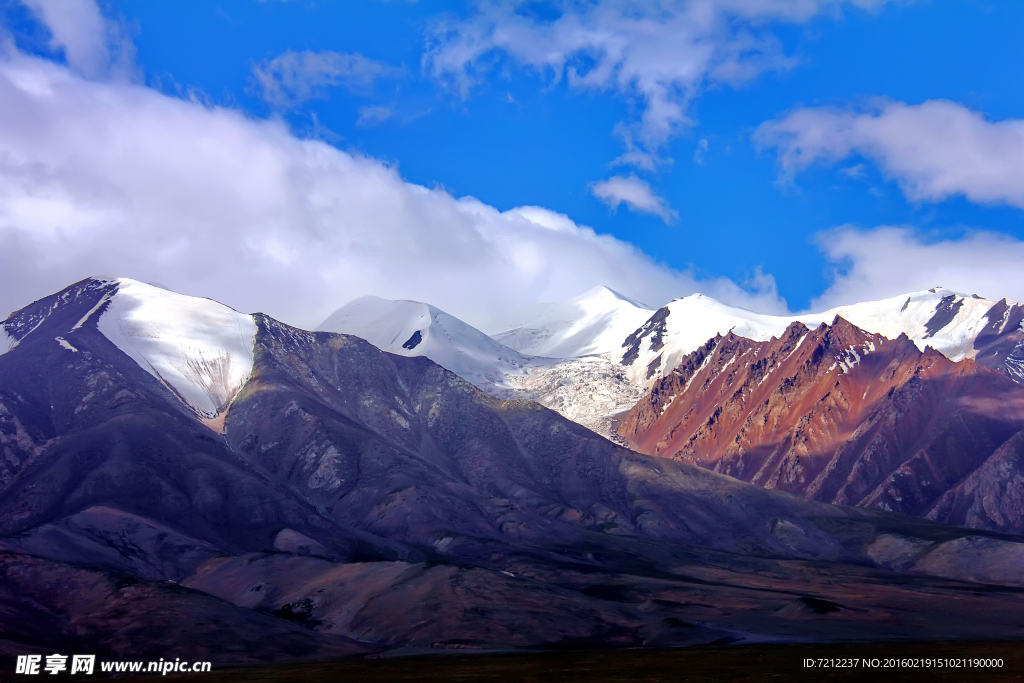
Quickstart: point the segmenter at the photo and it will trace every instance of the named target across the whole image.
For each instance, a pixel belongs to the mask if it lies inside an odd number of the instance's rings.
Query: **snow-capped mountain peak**
[[[634,307],[648,310],[649,306],[637,300],[622,294],[609,287],[602,285],[598,285],[571,300],[584,307],[601,308],[606,308],[610,305],[618,305],[618,302],[624,302]]]
[[[993,332],[1000,334],[1007,331],[1007,327],[1012,325],[1010,313],[1017,302],[998,302],[937,287],[881,300],[838,307],[825,312],[820,316],[839,315],[859,327],[893,338],[905,333],[921,349],[929,345],[953,361],[974,356],[974,343],[980,333],[993,324]]]
[[[430,305],[413,301],[394,301],[368,296],[354,300],[334,313],[317,328],[322,331],[350,334],[364,339],[385,351],[406,356],[424,356],[487,392],[502,398],[525,398],[537,401],[611,438],[617,438],[611,430],[609,416],[627,410],[642,396],[642,389],[630,383],[618,366],[611,360],[597,357],[560,359],[526,355],[504,345],[458,319]],[[579,318],[580,310],[608,311],[607,305],[599,302],[617,301],[636,309],[635,304],[609,290],[593,290],[575,301],[570,324]],[[648,313],[640,308],[641,314],[625,324],[632,325]],[[622,331],[613,327],[616,338]],[[551,319],[558,320],[557,311]]]
[[[58,344],[69,352],[78,352],[73,338],[83,327],[95,325],[98,331],[143,369],[152,375],[202,417],[212,418],[223,412],[251,374],[256,326],[252,317],[210,299],[187,296],[126,278],[90,278],[13,313],[1,326],[0,350],[8,351],[31,338],[41,337]]]
[[[670,371],[688,354],[716,335],[730,332],[753,341],[765,341],[778,336],[795,320],[812,328],[834,322],[837,316],[866,331],[894,339],[905,333],[922,351],[929,345],[953,361],[974,357],[992,367],[1001,368],[1012,377],[1024,379],[1024,348],[1014,354],[1018,344],[1024,342],[1021,324],[1024,319],[1024,305],[1006,300],[996,301],[937,287],[886,299],[836,307],[822,312],[782,316],[763,315],[725,304],[704,295],[696,294],[675,300],[657,311],[641,326],[629,334],[616,358],[635,382],[650,382]]]
[[[624,366],[632,381],[640,383],[653,381],[672,369],[685,357],[713,337],[731,332],[739,336],[757,341],[765,341],[782,333],[792,323],[792,318],[760,314],[725,304],[703,294],[693,294],[673,301],[655,312],[639,327],[627,335],[620,344],[615,359]]]
[[[521,326],[495,335],[495,339],[523,353],[540,356],[560,358],[614,354],[622,344],[622,340],[654,313],[643,304],[603,286],[598,286],[564,303],[550,305],[544,312]]]
[[[181,399],[204,417],[213,417],[223,411],[251,375],[256,326],[252,316],[240,313],[211,299],[181,295],[166,289],[119,277],[117,290],[96,325],[102,333],[143,368],[172,388]]]
[[[481,388],[504,387],[506,375],[521,373],[530,359],[453,316],[429,304],[406,300],[388,300],[373,296],[365,296],[354,300],[336,311],[318,326],[317,330],[353,335],[363,338],[384,351],[406,356],[425,356]]]

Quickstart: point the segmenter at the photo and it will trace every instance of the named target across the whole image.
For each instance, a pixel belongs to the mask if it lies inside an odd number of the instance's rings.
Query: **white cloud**
[[[352,54],[329,51],[314,52],[310,51],[295,52],[290,50],[272,59],[261,62],[252,69],[257,94],[268,103],[276,107],[288,108],[297,106],[306,101],[323,97],[329,87],[345,87],[351,90],[368,91],[378,79],[397,75],[400,70],[356,53]]]
[[[429,301],[484,328],[494,328],[535,302],[566,299],[601,283],[654,305],[696,290],[756,310],[779,312],[785,309],[770,278],[751,283],[749,292],[727,279],[703,279],[659,265],[632,245],[579,225],[565,216],[536,206],[500,211],[473,198],[459,198],[404,181],[394,166],[339,150],[319,140],[298,139],[279,121],[256,121],[240,112],[172,97],[139,85],[88,81],[51,62],[15,53],[0,57],[0,307],[6,313],[89,275],[120,275],[163,284],[177,291],[215,298],[243,311],[262,311],[295,325],[314,326],[341,304],[364,294]]]
[[[591,185],[592,193],[613,209],[624,203],[636,211],[655,214],[668,224],[678,218],[678,214],[668,206],[667,201],[662,197],[655,194],[648,183],[634,176],[615,176],[604,181],[597,182]]]
[[[662,163],[659,148],[690,121],[688,112],[692,100],[710,83],[741,84],[766,71],[789,69],[796,63],[784,53],[770,29],[770,22],[804,22],[825,11],[838,11],[844,4],[870,8],[884,5],[886,0],[615,0],[554,0],[545,4],[520,0],[483,0],[469,19],[439,21],[423,63],[430,73],[466,96],[473,86],[486,76],[498,55],[558,79],[566,78],[572,88],[584,90],[611,90],[642,103],[639,117],[616,127],[627,148],[620,161],[651,169]],[[544,19],[534,12],[538,5],[546,10]]]
[[[372,126],[383,122],[393,117],[395,113],[394,108],[390,106],[363,106],[358,109],[359,115],[355,125],[360,126]]]
[[[840,168],[838,172],[852,179],[860,179],[864,177],[866,172],[864,164],[858,163],[851,166]]]
[[[103,16],[95,0],[22,0],[25,4],[50,32],[50,47],[56,51],[62,51],[69,67],[87,78],[134,78],[136,74],[134,45],[126,35],[122,25]]]
[[[700,139],[693,153],[693,159],[694,163],[701,167],[704,164],[705,156],[709,148],[709,143],[707,139]]]
[[[943,100],[933,100],[917,105],[894,102],[883,103],[866,112],[820,108],[798,109],[780,120],[763,123],[754,135],[758,144],[778,148],[780,167],[785,175],[791,175],[817,162],[831,164],[856,154],[876,161],[884,172],[898,182],[906,196],[913,201],[939,201],[958,194],[978,203],[1004,203],[1024,209],[1024,120],[1015,119],[993,122],[960,104]]]
[[[958,239],[931,240],[910,227],[882,227],[866,230],[845,226],[818,235],[818,244],[835,268],[833,283],[823,294],[812,302],[811,310],[820,310],[860,301],[880,299],[941,286],[967,294],[978,294],[986,298],[1024,300],[1024,242],[1003,234],[986,231],[974,231]]]

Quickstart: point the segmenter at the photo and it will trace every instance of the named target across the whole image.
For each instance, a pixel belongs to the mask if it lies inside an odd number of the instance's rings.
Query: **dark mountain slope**
[[[1018,533],[1024,526],[1024,430],[1007,440],[981,465],[955,486],[946,491],[928,514],[929,518],[970,527]]]
[[[332,658],[366,653],[376,650],[343,637],[314,633],[288,621],[231,604],[203,592],[170,583],[141,580],[129,575],[87,569],[36,557],[0,552],[0,657],[6,673],[13,671],[13,656],[29,653],[94,653],[99,660],[155,660],[180,658],[188,661],[245,662],[296,659]]]
[[[262,474],[230,449],[221,436],[210,430],[167,389],[114,346],[96,328],[93,317],[77,326],[82,315],[102,300],[103,293],[87,281],[69,295],[74,312],[60,310],[21,338],[17,346],[0,357],[0,412],[4,417],[4,466],[0,500],[0,533],[11,535],[50,523],[57,523],[97,505],[170,526],[179,533],[229,553],[273,548],[275,534],[284,526],[318,539],[336,556],[405,556],[398,546],[346,528],[321,515],[312,504]],[[31,311],[15,319],[35,319]]]
[[[567,543],[583,540],[585,532],[654,538],[731,549],[760,547],[765,552],[794,552],[772,536],[766,519],[787,518],[814,535],[805,517],[849,514],[836,509],[762,491],[692,466],[638,455],[616,445],[534,403],[496,400],[428,360],[387,355],[358,338],[296,330],[264,317],[260,318],[254,374],[234,404],[224,424],[227,442],[270,476],[281,479],[339,521],[385,537],[452,552],[464,541]],[[846,552],[824,536],[812,554]]]

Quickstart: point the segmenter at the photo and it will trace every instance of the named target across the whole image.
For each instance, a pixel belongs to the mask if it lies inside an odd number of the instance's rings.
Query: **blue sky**
[[[643,299],[666,299],[699,289],[753,308],[798,310],[938,285],[978,290],[987,297],[1024,297],[1024,284],[1008,259],[1005,272],[990,261],[1015,255],[1024,236],[1024,179],[1015,176],[1024,163],[1024,97],[1019,66],[1024,60],[1024,4],[991,1],[687,0],[656,2],[458,2],[393,0],[220,2],[117,0],[95,4],[105,23],[102,69],[72,55],[58,25],[49,1],[9,2],[1,15],[18,55],[39,57],[91,83],[147,90],[212,111],[234,112],[253,122],[283,122],[292,137],[321,141],[351,156],[382,162],[406,182],[478,201],[501,212],[534,205],[637,248],[667,272],[658,288],[641,286],[642,270],[609,283]],[[445,289],[415,297],[415,283],[369,293],[347,283],[309,317],[363,293],[436,299],[472,319],[480,312]],[[530,280],[528,299],[570,296],[574,285],[549,274],[542,285]],[[175,280],[184,271],[154,264],[155,278]],[[894,251],[906,254],[907,271],[889,277],[904,262],[887,260]],[[580,271],[581,292],[602,274]]]

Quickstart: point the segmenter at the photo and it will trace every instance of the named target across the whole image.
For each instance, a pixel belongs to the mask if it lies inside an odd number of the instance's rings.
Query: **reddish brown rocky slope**
[[[780,489],[821,501],[881,508],[960,524],[1011,531],[1024,531],[1024,505],[1018,505],[1022,496],[1003,496],[997,476],[1015,491],[1019,472],[1015,434],[1024,428],[1024,387],[970,359],[954,363],[930,348],[922,352],[905,336],[892,340],[863,331],[837,316],[833,323],[810,331],[801,323],[793,323],[780,338],[758,343],[732,334],[717,336],[689,356],[622,419],[617,430],[632,448],[644,453],[691,462],[767,488]]]

